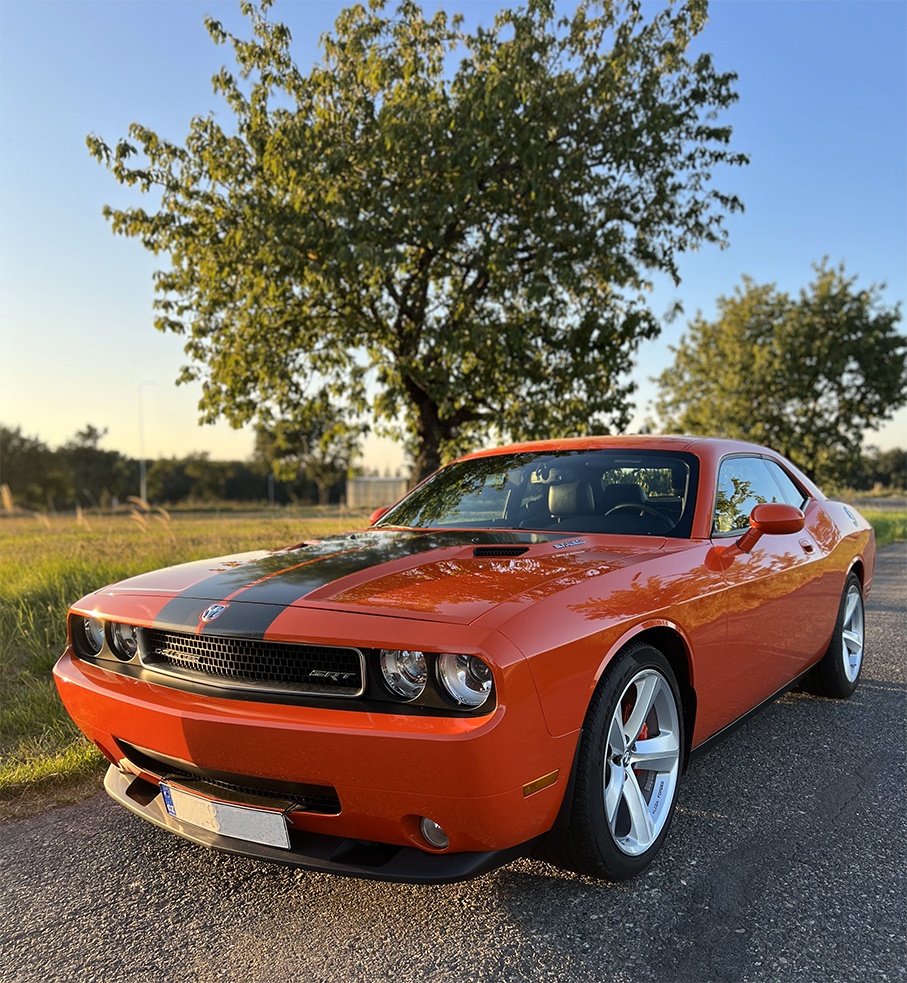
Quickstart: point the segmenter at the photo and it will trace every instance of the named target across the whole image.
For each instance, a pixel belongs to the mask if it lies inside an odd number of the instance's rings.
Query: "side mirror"
[[[373,525],[383,517],[386,513],[390,511],[390,507],[382,507],[375,510],[371,515],[369,521],[369,526]]]
[[[781,535],[799,532],[803,529],[805,520],[803,512],[797,507],[783,503],[765,503],[754,506],[750,515],[750,529],[735,543],[741,552],[750,552],[762,535]]]

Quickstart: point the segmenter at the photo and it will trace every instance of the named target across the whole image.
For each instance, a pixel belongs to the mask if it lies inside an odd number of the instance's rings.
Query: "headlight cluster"
[[[424,652],[405,650],[400,651],[382,650],[380,654],[380,664],[383,679],[392,693],[406,700],[416,699],[424,691],[428,677],[427,661]]]
[[[83,625],[84,636],[88,647],[92,654],[96,654],[100,653],[104,645],[104,639],[105,633],[104,626],[104,622],[97,618],[92,617],[84,618]]]
[[[137,629],[131,625],[114,622],[106,622],[96,617],[75,617],[73,621],[73,642],[78,655],[91,657],[104,655],[106,642],[107,656],[111,654],[120,660],[126,662],[131,660],[137,655],[138,649]]]
[[[446,653],[435,655],[415,650],[380,650],[379,661],[382,678],[390,693],[408,702],[418,699],[425,690],[432,676],[442,694],[459,706],[472,709],[482,706],[491,695],[493,678],[490,667],[478,656]]]

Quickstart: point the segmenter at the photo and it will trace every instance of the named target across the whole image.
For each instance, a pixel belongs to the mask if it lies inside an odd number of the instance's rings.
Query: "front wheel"
[[[665,839],[674,810],[681,768],[683,741],[681,703],[674,673],[665,657],[653,647],[641,643],[625,648],[605,671],[589,707],[578,756],[571,816],[568,827],[545,844],[541,855],[560,866],[594,876],[620,881],[637,875],[651,863]]]

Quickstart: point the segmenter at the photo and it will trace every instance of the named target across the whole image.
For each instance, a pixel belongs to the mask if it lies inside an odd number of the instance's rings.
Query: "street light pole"
[[[147,502],[147,477],[144,442],[144,387],[157,384],[153,381],[145,381],[140,383],[138,388],[139,432],[139,446],[140,482],[139,497],[143,502]]]

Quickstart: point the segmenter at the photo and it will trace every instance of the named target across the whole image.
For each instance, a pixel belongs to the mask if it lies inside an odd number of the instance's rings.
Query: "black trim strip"
[[[793,680],[754,707],[743,714],[691,750],[687,763],[691,763],[723,741],[758,713],[798,686],[812,670],[812,666],[800,674]]]

